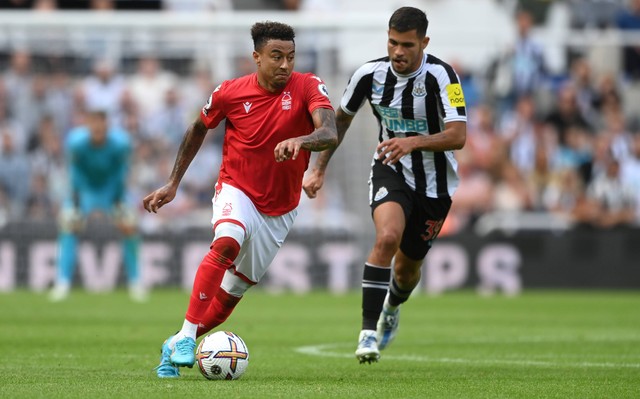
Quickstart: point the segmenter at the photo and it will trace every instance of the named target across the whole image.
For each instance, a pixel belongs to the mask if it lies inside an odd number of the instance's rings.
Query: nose
[[[290,68],[291,62],[285,58],[281,64],[280,67],[280,69],[286,70]]]

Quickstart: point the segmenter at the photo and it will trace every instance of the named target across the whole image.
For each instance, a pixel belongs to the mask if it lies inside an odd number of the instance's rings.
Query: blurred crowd
[[[461,181],[445,231],[452,234],[470,227],[480,216],[494,212],[518,214],[527,212],[558,217],[575,226],[602,228],[638,225],[640,213],[640,104],[630,103],[640,84],[640,47],[628,46],[620,49],[622,70],[617,73],[596,73],[584,49],[567,52],[568,68],[561,73],[549,72],[541,45],[530,34],[536,23],[536,13],[516,6],[513,13],[519,35],[484,71],[467,71],[463,65],[453,65],[460,74],[468,108],[467,146],[457,153]],[[178,73],[161,60],[147,55],[132,62],[129,69],[109,59],[92,59],[84,74],[71,71],[65,58],[35,56],[26,50],[16,50],[0,57],[0,226],[12,220],[54,220],[68,187],[63,142],[68,131],[83,122],[84,109],[99,107],[108,110],[111,123],[125,128],[135,140],[130,179],[132,205],[140,210],[142,230],[151,232],[209,221],[212,190],[220,160],[222,133],[209,135],[185,177],[171,210],[148,218],[140,208],[139,199],[166,181],[185,128],[197,115],[216,84],[211,70],[194,66],[186,73]],[[640,30],[640,0],[581,2],[573,11],[573,28]],[[10,0],[2,6],[63,8],[82,3],[90,7],[117,7],[120,2],[111,1],[71,2]],[[139,2],[164,8],[185,6],[230,8],[230,0]],[[308,1],[235,1],[232,3],[276,9],[299,9]],[[585,13],[586,2],[594,7],[606,5],[609,12]],[[239,65],[238,74],[246,73],[252,65]]]

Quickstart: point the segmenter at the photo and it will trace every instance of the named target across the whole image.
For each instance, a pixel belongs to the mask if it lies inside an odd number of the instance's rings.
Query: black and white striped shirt
[[[386,57],[366,63],[353,74],[342,97],[341,107],[348,115],[354,115],[367,99],[379,123],[379,142],[396,137],[437,134],[444,130],[445,122],[460,121],[466,122],[466,111],[464,98],[458,76],[451,66],[430,54],[425,54],[421,67],[416,71],[408,75],[397,74],[391,66],[390,59]],[[409,186],[418,193],[433,198],[451,197],[458,186],[457,164],[452,151],[441,152],[415,151],[402,157],[400,161],[394,165],[388,165],[402,175]],[[374,153],[374,162],[378,154]]]

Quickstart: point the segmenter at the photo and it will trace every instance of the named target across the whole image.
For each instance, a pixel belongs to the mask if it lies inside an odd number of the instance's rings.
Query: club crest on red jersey
[[[292,98],[290,94],[290,92],[284,92],[282,99],[282,110],[290,110],[291,108],[292,102]]]

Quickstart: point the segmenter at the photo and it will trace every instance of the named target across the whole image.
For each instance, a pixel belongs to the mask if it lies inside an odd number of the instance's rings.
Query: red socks
[[[241,298],[231,295],[222,289],[220,289],[211,303],[204,317],[199,324],[197,331],[197,337],[202,336],[225,321],[229,316]]]
[[[216,297],[218,292],[225,292],[219,289],[224,273],[233,266],[233,262],[237,256],[240,250],[240,246],[237,241],[230,237],[221,237],[213,242],[211,249],[205,256],[200,265],[196,273],[192,290],[188,309],[185,318],[190,322],[196,324],[200,324],[205,316],[205,314],[212,303],[213,298]]]

